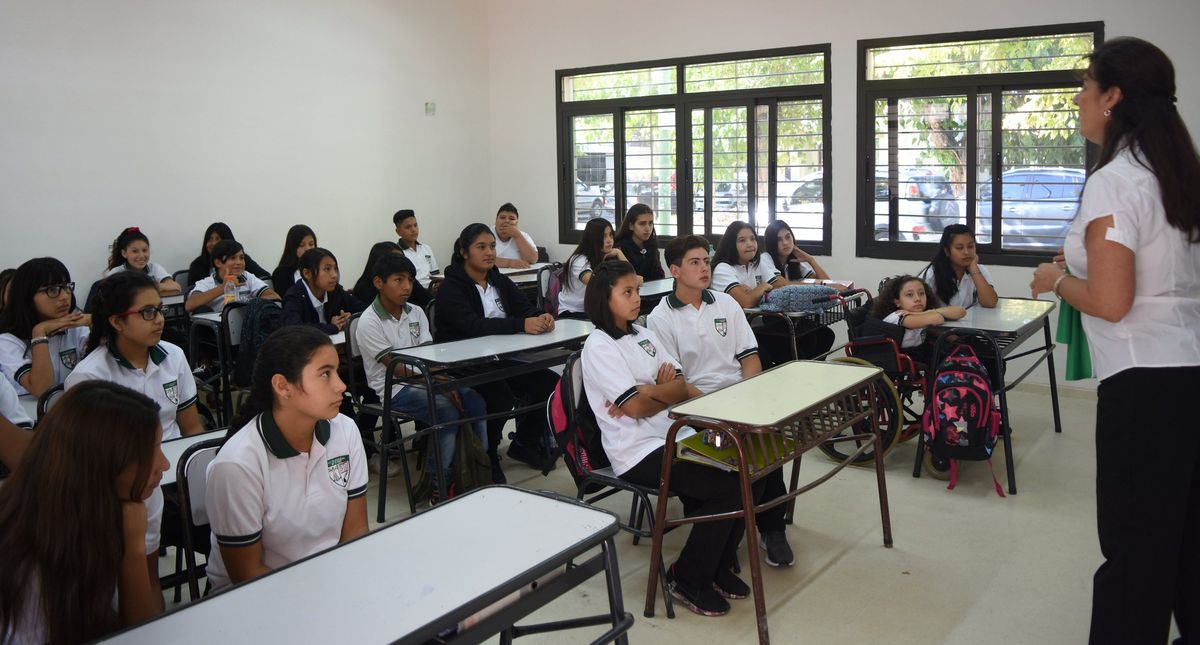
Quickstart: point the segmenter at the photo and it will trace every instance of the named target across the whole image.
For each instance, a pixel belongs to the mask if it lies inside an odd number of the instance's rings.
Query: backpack
[[[603,451],[600,442],[600,430],[582,387],[574,415],[568,415],[563,396],[564,383],[569,380],[564,376],[557,384],[549,400],[548,407],[548,415],[551,429],[568,470],[578,487],[583,478],[597,469],[608,467],[610,463]],[[583,490],[584,495],[603,489],[602,485],[592,483]]]
[[[818,312],[835,305],[828,297],[837,293],[836,289],[823,285],[794,284],[780,287],[767,292],[763,296],[760,307],[763,311],[776,312]]]
[[[471,490],[492,484],[492,472],[490,458],[470,425],[462,425],[457,433],[454,458],[452,462],[453,484],[453,490],[449,496],[459,495]]]
[[[557,317],[559,302],[559,294],[562,288],[562,283],[563,267],[555,267],[548,272],[548,279],[546,293],[543,299],[542,306],[543,311]]]
[[[240,341],[234,367],[233,380],[238,387],[248,387],[252,381],[253,370],[258,351],[270,333],[282,326],[282,308],[278,301],[255,298],[245,305],[245,314],[242,321]]]
[[[960,344],[939,364],[933,372],[922,423],[923,442],[933,456],[950,460],[950,482],[947,488],[952,490],[957,484],[957,460],[981,461],[986,460],[991,468],[991,457],[1001,429],[1001,413],[994,400],[989,373],[970,345]],[[1003,490],[993,471],[992,476],[996,492],[1004,498]]]

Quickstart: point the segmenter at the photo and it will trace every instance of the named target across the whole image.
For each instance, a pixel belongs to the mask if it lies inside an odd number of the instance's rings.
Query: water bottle
[[[238,297],[238,288],[237,277],[231,274],[226,276],[223,291],[223,296],[224,304],[228,305],[236,302]]]

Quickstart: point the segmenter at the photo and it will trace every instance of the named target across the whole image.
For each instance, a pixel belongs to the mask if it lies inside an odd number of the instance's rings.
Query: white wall
[[[39,254],[62,258],[84,290],[102,270],[108,244],[124,226],[137,225],[151,238],[153,258],[172,270],[185,267],[198,251],[204,229],[212,221],[226,221],[258,261],[270,271],[281,252],[286,228],[297,222],[313,226],[321,244],[338,254],[346,283],[358,278],[371,242],[394,238],[390,215],[401,206],[414,208],[425,225],[422,237],[445,262],[457,227],[442,225],[478,210],[488,211],[487,22],[482,0],[446,2],[397,2],[386,0],[197,0],[190,2],[138,1],[4,0],[0,12],[0,266],[12,266]],[[425,117],[424,102],[437,102],[437,116]]]
[[[1200,4],[1193,0],[1158,0],[1134,4],[1120,0],[1009,0],[997,3],[898,4],[881,0],[806,1],[784,0],[659,0],[611,0],[601,3],[554,0],[515,0],[490,4],[489,31],[491,106],[492,202],[513,201],[522,209],[522,225],[541,243],[548,243],[552,256],[562,260],[571,248],[557,244],[555,165],[555,69],[829,42],[832,46],[833,256],[821,262],[834,276],[851,278],[861,285],[875,285],[881,277],[916,265],[855,257],[853,183],[855,179],[856,44],[859,39],[1099,20],[1105,21],[1106,36],[1129,35],[1145,38],[1163,48],[1177,66],[1179,109],[1195,135],[1200,132],[1200,43],[1193,32],[1200,23]],[[1028,295],[1030,268],[992,267],[1001,295]],[[1044,369],[1029,378],[1045,382]],[[1060,374],[1066,355],[1060,351],[1058,355]]]

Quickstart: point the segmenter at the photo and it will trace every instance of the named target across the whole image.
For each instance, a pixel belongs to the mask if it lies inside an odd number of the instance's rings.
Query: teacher
[[[1200,390],[1200,164],[1194,143],[1176,109],[1174,67],[1156,46],[1138,39],[1120,37],[1097,47],[1076,98],[1081,134],[1100,147],[1099,158],[1085,187],[1078,213],[1066,236],[1063,258],[1037,266],[1031,286],[1034,295],[1050,291],[1080,311],[1099,383],[1096,430],[1098,535],[1104,561],[1095,573],[1090,643],[1165,643],[1173,613],[1184,643],[1200,638],[1200,423],[1195,403]]]

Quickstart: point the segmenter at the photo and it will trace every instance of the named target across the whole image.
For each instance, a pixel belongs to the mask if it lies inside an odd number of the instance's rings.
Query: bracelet
[[[44,344],[48,343],[49,338],[46,336],[38,336],[40,337],[31,338],[30,343],[31,348],[35,346],[40,344]]]
[[[1062,296],[1059,291],[1061,283],[1068,277],[1070,277],[1070,274],[1063,272],[1055,281],[1052,287],[1053,294],[1061,300]]]

